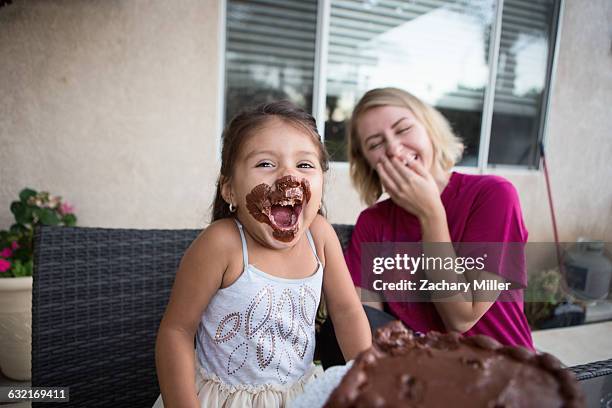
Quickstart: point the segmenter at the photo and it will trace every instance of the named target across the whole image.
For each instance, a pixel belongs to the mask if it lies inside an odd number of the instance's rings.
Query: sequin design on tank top
[[[305,281],[298,284],[284,285],[265,284],[251,298],[244,309],[227,313],[220,319],[212,338],[213,343],[232,347],[223,365],[227,375],[232,376],[247,366],[256,367],[258,371],[273,370],[275,379],[281,384],[286,384],[292,375],[297,363],[301,368],[306,363],[304,360],[309,349],[314,343],[314,325],[321,291],[309,286],[310,280],[306,279],[285,279],[285,281]],[[322,272],[322,266],[315,251],[309,231],[307,235],[318,263],[318,269],[312,277]],[[246,270],[253,269],[258,273],[263,273],[252,265],[247,264]],[[312,283],[320,285],[320,279],[314,279]]]

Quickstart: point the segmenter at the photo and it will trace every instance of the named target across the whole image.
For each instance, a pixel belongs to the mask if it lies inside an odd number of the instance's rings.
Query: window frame
[[[488,162],[496,86],[498,72],[497,68],[499,57],[504,0],[496,0],[495,5],[495,18],[492,23],[489,47],[489,74],[484,96],[477,166],[454,166],[457,171],[473,174],[528,174],[541,171],[541,162],[539,158],[534,166],[499,164],[492,165]],[[331,13],[331,0],[317,0],[317,8],[315,54],[312,109],[312,114],[316,120],[319,133],[324,143],[326,98],[328,46],[329,42],[329,25]],[[538,144],[546,148],[549,137],[549,118],[557,68],[559,49],[565,5],[565,0],[554,1],[555,7],[550,33],[555,39],[549,43],[552,48],[549,52],[546,70],[546,84],[543,90],[538,140]],[[217,148],[218,158],[221,159],[222,133],[224,125],[226,77],[225,73],[226,63],[227,0],[222,0],[218,3],[219,37],[218,45],[219,75],[219,83],[217,99],[218,114],[217,133]],[[350,167],[347,161],[330,161],[330,168],[342,170]]]

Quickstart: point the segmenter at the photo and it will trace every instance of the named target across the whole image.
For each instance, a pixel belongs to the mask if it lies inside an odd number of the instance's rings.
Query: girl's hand
[[[405,165],[397,156],[393,156],[390,160],[385,155],[375,167],[385,189],[395,203],[417,217],[422,223],[432,218],[440,216],[445,216],[445,211],[441,201],[439,188],[432,174],[418,161],[410,157]]]

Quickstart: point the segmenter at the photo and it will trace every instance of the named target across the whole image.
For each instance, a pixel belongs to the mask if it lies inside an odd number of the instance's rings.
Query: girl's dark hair
[[[271,119],[276,118],[284,121],[312,135],[319,153],[319,162],[324,173],[329,169],[329,156],[318,133],[315,119],[305,111],[287,100],[261,104],[244,110],[234,116],[223,132],[223,142],[220,173],[218,178],[215,197],[212,207],[212,217],[211,222],[233,216],[229,209],[229,205],[223,198],[221,192],[222,185],[230,180],[240,148],[248,137],[263,126]]]

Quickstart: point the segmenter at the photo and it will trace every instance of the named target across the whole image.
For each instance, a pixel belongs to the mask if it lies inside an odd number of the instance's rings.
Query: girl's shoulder
[[[333,227],[325,217],[319,214],[317,215],[311,224],[309,228],[318,254],[320,258],[322,263],[325,264],[324,257],[325,252],[325,248],[333,239],[337,240],[337,236],[335,231]]]
[[[223,258],[227,255],[228,260],[238,251],[242,250],[239,234],[236,223],[233,219],[227,218],[215,221],[210,224],[201,231],[191,245],[201,254],[216,254],[216,256]]]
[[[333,227],[325,217],[318,213],[317,215],[311,224],[309,228],[312,236],[315,243],[318,241],[325,242],[326,239],[328,239],[331,233],[335,233]]]
[[[227,237],[238,234],[238,228],[236,223],[233,218],[223,218],[218,220],[214,221],[205,228],[204,228],[202,232],[216,237]]]

